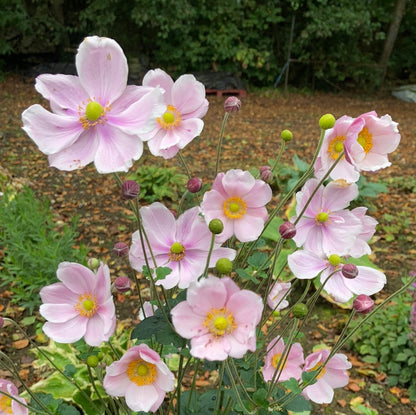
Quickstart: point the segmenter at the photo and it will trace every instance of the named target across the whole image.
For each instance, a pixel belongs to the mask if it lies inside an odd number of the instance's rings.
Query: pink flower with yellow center
[[[349,184],[344,181],[339,180],[330,182],[327,186],[319,185],[318,179],[311,179],[306,182],[301,191],[296,194],[297,205],[296,206],[296,215],[300,215],[303,210],[303,214],[297,222],[296,227],[296,234],[293,239],[298,247],[302,247],[307,250],[314,252],[318,255],[329,255],[333,253],[344,255],[348,253],[358,236],[362,230],[362,223],[360,219],[346,209],[352,200],[358,196],[358,188],[355,183]],[[295,222],[299,216],[292,217],[290,222]]]
[[[301,367],[304,362],[303,349],[300,343],[293,343],[290,348],[288,353],[284,353],[285,346],[284,342],[281,338],[277,337],[270,342],[265,360],[265,364],[262,371],[265,382],[270,381],[275,377],[275,381],[282,382],[294,378],[298,380],[301,379],[302,370]]]
[[[349,376],[347,372],[352,366],[345,355],[338,353],[333,356],[326,363],[326,361],[331,351],[327,349],[322,349],[324,350],[317,351],[309,355],[305,358],[305,363],[303,369],[306,372],[320,370],[320,371],[316,378],[317,382],[305,388],[302,393],[304,397],[318,404],[329,403],[331,402],[334,396],[334,389],[343,387],[347,385],[349,381]]]
[[[342,118],[337,119],[333,128],[326,130],[322,146],[314,166],[315,170],[315,176],[320,179],[325,175],[337,159],[341,156],[341,158],[334,169],[330,173],[329,177],[335,180],[342,179],[350,183],[358,181],[360,175],[353,165],[346,160],[345,155],[340,156],[344,149],[344,143],[348,129],[355,119],[347,116],[340,117]]]
[[[103,341],[107,341],[114,332],[116,322],[115,309],[111,292],[111,286],[110,275],[108,266],[101,263],[96,273],[84,266],[76,263],[63,262],[58,266],[57,277],[61,282],[49,285],[41,289],[40,294],[43,303],[40,307],[40,314],[48,321],[43,325],[43,330],[47,336],[59,343],[74,343],[83,337],[86,343],[91,346],[99,346]]]
[[[256,327],[260,320],[263,308],[262,298],[250,290],[241,290],[230,278],[226,277],[220,279],[212,276],[191,284],[188,289],[186,301],[181,302],[171,310],[172,322],[178,334],[184,338],[191,339],[191,356],[212,361],[224,361],[228,356],[241,359],[248,350],[256,351]]]
[[[148,142],[150,152],[154,155],[169,159],[173,157],[196,137],[200,135],[204,125],[201,119],[206,113],[209,105],[208,101],[205,97],[205,87],[201,82],[197,81],[194,76],[189,74],[180,76],[175,82],[167,73],[160,69],[155,69],[148,72],[143,79],[143,86],[148,87],[161,87],[164,91],[164,101],[167,106],[165,112],[158,117],[156,126],[151,132],[140,135],[142,139]]]
[[[401,137],[396,124],[388,114],[378,118],[376,111],[372,111],[358,116],[348,129],[344,145],[346,158],[359,171],[375,171],[387,167],[391,164],[388,159],[388,154],[395,151],[400,142]]]
[[[158,201],[149,206],[142,207],[140,210],[142,225],[151,248],[153,256],[151,255],[149,247],[145,244],[145,250],[143,250],[142,241],[140,237],[140,231],[136,231],[133,235],[133,242],[129,252],[130,263],[134,269],[141,272],[146,264],[146,259],[150,267],[155,267],[154,260],[157,267],[169,267],[172,271],[163,279],[155,282],[168,290],[176,285],[180,288],[187,288],[189,284],[201,276],[205,269],[210,249],[212,235],[206,223],[200,215],[200,209],[196,207],[187,210],[176,220],[170,210]],[[211,252],[209,263],[209,267],[213,267],[220,258],[234,259],[236,253],[233,249],[222,247],[215,243]]]
[[[15,415],[28,415],[28,408],[27,408],[19,403],[26,404],[26,400],[19,396],[17,387],[10,381],[5,379],[0,379],[0,415],[6,415],[10,414]],[[14,399],[2,393],[3,391],[14,398]]]
[[[127,406],[133,411],[156,412],[163,402],[166,392],[174,390],[174,376],[157,353],[145,344],[130,347],[120,360],[114,362],[106,368],[106,373],[103,382],[104,389],[108,395],[119,397],[125,396]]]
[[[76,57],[76,67],[79,76],[42,74],[36,80],[36,90],[49,101],[52,113],[36,103],[22,113],[23,128],[29,136],[48,157],[50,165],[61,170],[75,170],[93,162],[100,173],[127,171],[132,165],[132,161],[141,158],[144,145],[138,135],[153,130],[159,117],[166,109],[160,89],[134,86],[127,86],[128,68],[126,58],[120,46],[112,39],[93,36],[84,39],[79,48]]]
[[[272,191],[269,185],[263,181],[254,178],[250,172],[238,169],[234,169],[223,173],[219,173],[213,183],[212,189],[204,194],[203,200],[201,208],[208,224],[213,219],[218,219],[222,221],[224,226],[223,232],[217,236],[217,242],[223,242],[235,235],[240,242],[254,241],[258,238],[263,230],[265,222],[268,218],[267,210],[265,206],[271,199],[272,195]]]

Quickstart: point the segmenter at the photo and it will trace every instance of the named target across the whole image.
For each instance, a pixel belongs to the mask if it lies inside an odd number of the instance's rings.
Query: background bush
[[[289,81],[292,85],[340,88],[377,86],[379,79],[378,65],[396,0],[262,0],[86,0],[0,0],[1,11],[0,20],[0,57],[3,61],[3,68],[10,67],[10,63],[21,62],[22,55],[34,62],[33,55],[47,54],[46,59],[63,60],[67,55],[72,62],[74,51],[84,36],[94,34],[116,38],[127,53],[130,61],[135,62],[142,76],[148,68],[161,67],[176,76],[185,72],[208,71],[232,71],[248,83],[260,86],[273,86],[286,62],[292,18],[294,22],[292,57],[295,61],[291,64]],[[388,75],[391,81],[416,82],[416,56],[414,52],[416,8],[416,0],[408,0],[396,44],[391,57]]]

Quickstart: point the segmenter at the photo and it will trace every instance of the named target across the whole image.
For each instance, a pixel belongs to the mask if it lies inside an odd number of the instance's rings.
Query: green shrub
[[[40,302],[39,292],[42,287],[57,281],[56,272],[59,263],[65,261],[84,262],[86,254],[86,248],[74,249],[75,239],[77,235],[76,231],[77,219],[73,219],[72,223],[59,229],[55,226],[49,203],[46,199],[38,200],[30,188],[25,188],[12,196],[7,191],[0,199],[0,251],[4,252],[0,259],[0,287],[10,289],[13,293],[12,301],[32,311]]]

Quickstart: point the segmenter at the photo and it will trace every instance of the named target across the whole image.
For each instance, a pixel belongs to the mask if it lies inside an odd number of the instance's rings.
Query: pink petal
[[[174,83],[172,79],[167,73],[160,69],[153,70],[149,70],[145,75],[142,82],[143,86],[154,87],[161,87],[164,91],[165,102],[168,104],[172,103],[171,93]]]
[[[53,74],[42,74],[36,78],[35,89],[45,98],[53,103],[54,110],[58,110],[61,115],[67,114],[79,118],[78,108],[82,103],[87,101],[89,97],[88,94],[82,86],[78,77],[73,75]]]
[[[187,302],[197,315],[205,317],[211,309],[219,309],[225,306],[226,296],[226,291],[220,279],[215,277],[210,277],[190,286],[187,292]]]
[[[84,339],[87,344],[91,346],[98,346],[104,341],[108,340],[109,336],[105,336],[104,323],[102,318],[97,314],[88,319],[86,331],[84,335]]]
[[[381,291],[386,283],[386,276],[380,271],[369,267],[361,266],[357,266],[358,270],[358,274],[356,278],[352,279],[345,279],[344,282],[345,286],[355,294],[364,294],[369,296]]]
[[[263,301],[261,297],[252,291],[246,290],[241,290],[241,291],[234,293],[227,302],[227,308],[232,314],[237,325],[251,329],[256,327],[260,320],[263,309]]]
[[[104,388],[107,394],[111,396],[115,396],[119,397],[124,396],[127,389],[131,383],[131,381],[126,373],[124,372],[118,375],[108,375],[108,367],[107,369],[107,374],[104,378],[103,383]]]
[[[244,200],[249,208],[255,208],[262,207],[268,203],[269,203],[272,197],[272,191],[270,186],[266,183],[260,180],[256,180],[255,184],[249,192],[245,197]]]
[[[40,151],[47,155],[56,153],[70,146],[77,141],[80,136],[84,131],[77,117],[55,114],[48,111],[38,104],[34,104],[22,113],[23,129],[35,143],[39,148]]]
[[[326,261],[313,253],[303,250],[298,250],[289,255],[287,259],[288,261],[288,265],[290,269],[297,279],[312,279],[316,277],[321,271],[327,267]]]
[[[91,293],[94,292],[95,286],[95,274],[88,268],[82,265],[77,263],[64,262],[60,263],[57,272],[57,277],[66,287],[72,291],[77,294]]]
[[[61,170],[70,171],[84,167],[93,161],[99,142],[100,137],[96,130],[89,130],[83,132],[76,142],[60,151],[54,154],[49,155],[48,159],[50,165]]]
[[[159,401],[159,396],[160,392],[153,384],[147,385],[139,386],[132,382],[131,382],[125,393],[126,402],[128,407],[134,411],[139,411],[148,412],[157,401]]]
[[[99,315],[102,320],[104,324],[104,332],[107,333],[109,332],[113,325],[113,320],[115,320],[115,309],[114,302],[112,297],[110,297],[106,302],[102,303],[99,304],[99,307],[97,313]]]
[[[52,323],[64,323],[78,316],[79,316],[79,312],[75,309],[74,305],[68,304],[42,304],[39,309],[40,314],[47,320]]]
[[[175,385],[175,381],[173,373],[169,370],[165,363],[161,361],[157,365],[157,376],[155,380],[155,386],[156,386],[162,390],[167,392],[173,390]]]
[[[43,326],[43,330],[46,335],[51,338],[55,341],[59,343],[73,343],[81,339],[85,333],[88,321],[88,318],[84,317],[75,317],[75,318],[66,322],[62,323],[56,323],[46,322]]]
[[[357,165],[361,170],[366,171],[376,171],[383,168],[389,167],[391,164],[388,160],[388,159],[387,155],[370,152],[366,155],[365,159],[358,163],[357,164]]]
[[[197,80],[193,75],[187,74],[179,77],[174,84],[171,91],[172,105],[176,107],[185,120],[190,117],[186,115],[191,114],[198,110],[201,118],[207,112],[208,106],[206,105],[205,94],[205,88],[203,84]],[[200,110],[202,106],[203,110]]]
[[[323,204],[326,210],[334,212],[345,208],[349,206],[350,202],[358,196],[358,186],[354,183],[347,185],[343,182],[331,181],[325,188],[323,194]]]
[[[241,242],[247,242],[256,240],[260,235],[263,230],[264,226],[264,219],[260,217],[250,216],[247,214],[241,219],[237,219],[233,221],[234,227],[234,233],[237,239]]]
[[[137,160],[141,157],[143,150],[143,145],[141,140],[136,136],[125,133],[119,129],[108,123],[98,130],[100,138],[98,143],[98,147],[95,156],[94,163],[99,173],[107,173],[123,171],[127,172],[133,164],[133,160]]]
[[[353,293],[347,288],[345,283],[348,279],[344,278],[340,272],[338,272],[330,277],[324,286],[324,290],[333,297],[336,302],[344,303],[348,301],[353,297]],[[328,271],[321,273],[321,283],[324,283],[328,276]]]
[[[183,337],[189,339],[207,333],[207,329],[203,324],[207,316],[203,316],[195,314],[193,310],[185,300],[175,306],[171,311],[172,319],[173,324],[178,334]]]
[[[321,378],[318,382],[305,388],[302,394],[306,396],[306,397],[314,402],[319,404],[332,402],[333,397],[334,393],[333,389]]]
[[[84,39],[79,48],[76,57],[76,66],[81,83],[89,95],[91,99],[100,99],[107,101],[111,104],[123,94],[127,84],[128,71],[127,60],[120,46],[114,40],[103,37],[92,36]]]
[[[191,355],[197,358],[204,359],[211,361],[223,361],[227,358],[231,351],[231,345],[228,338],[229,336],[218,337],[216,340],[212,334],[208,334],[201,336],[191,338],[191,349],[190,351]]]
[[[102,304],[110,298],[112,298],[111,293],[111,286],[110,271],[108,265],[101,263],[95,275],[96,278],[95,283],[95,293],[98,303]]]
[[[79,297],[79,294],[75,293],[67,288],[63,283],[55,283],[48,286],[44,287],[40,290],[40,295],[41,299],[44,304],[71,304],[75,305],[78,301]]]
[[[222,180],[222,185],[228,197],[242,197],[244,201],[244,196],[251,191],[255,184],[255,178],[247,171],[243,171],[239,169],[234,169],[227,171]]]

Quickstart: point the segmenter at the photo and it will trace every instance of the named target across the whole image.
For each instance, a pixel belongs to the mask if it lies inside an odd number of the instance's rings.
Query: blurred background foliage
[[[4,72],[23,69],[44,62],[73,62],[76,49],[83,37],[94,34],[114,38],[121,44],[131,64],[131,70],[140,78],[150,68],[161,67],[174,76],[187,72],[213,71],[231,72],[242,79],[246,85],[270,87],[284,81],[282,75],[290,53],[291,60],[288,81],[291,86],[322,89],[377,88],[383,85],[397,85],[416,82],[416,0],[150,0],[0,0],[0,69]],[[387,71],[382,68],[382,58],[393,21],[398,30],[388,62]]]

